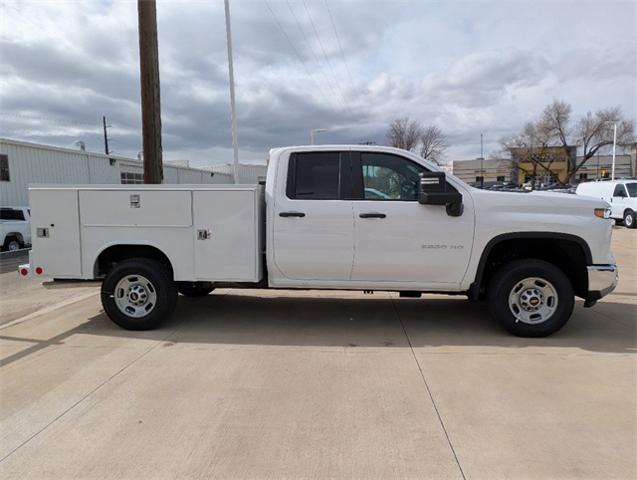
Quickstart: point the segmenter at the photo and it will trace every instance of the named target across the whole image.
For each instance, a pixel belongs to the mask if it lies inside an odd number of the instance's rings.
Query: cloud
[[[242,160],[261,161],[272,146],[307,143],[311,128],[329,128],[316,139],[333,143],[383,142],[386,126],[394,117],[407,115],[440,126],[450,137],[452,158],[475,157],[479,152],[479,135],[484,132],[487,150],[497,148],[498,139],[517,130],[555,97],[572,103],[576,114],[620,104],[629,118],[635,118],[635,8],[632,2],[539,2],[527,1],[453,2],[341,2],[334,0],[306,0],[307,11],[302,2],[261,0],[231,3],[240,148]],[[101,116],[106,115],[111,126],[111,146],[119,153],[133,156],[141,149],[136,2],[103,1],[36,3],[0,0],[1,15],[0,54],[4,71],[0,87],[0,135],[71,147],[80,138],[93,150],[101,150]],[[195,165],[232,159],[223,2],[158,1],[162,113],[165,159],[188,159]]]

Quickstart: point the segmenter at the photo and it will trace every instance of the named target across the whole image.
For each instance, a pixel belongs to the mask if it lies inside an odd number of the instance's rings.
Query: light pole
[[[481,162],[480,164],[481,166],[480,170],[481,174],[481,187],[484,187],[484,169],[483,164],[484,160],[483,149],[483,133],[480,134],[481,150],[480,160]]]
[[[613,143],[612,158],[611,179],[612,180],[614,180],[615,176],[615,170],[616,150],[616,146],[617,128],[617,124],[618,123],[614,122],[614,128]]]
[[[234,183],[238,184],[238,167],[239,159],[238,146],[237,125],[235,103],[235,94],[232,47],[229,2],[229,0],[224,0],[225,12],[225,18],[227,41],[227,45],[230,92],[231,114],[232,133],[233,153],[234,160],[233,163],[233,171]]]
[[[314,145],[314,134],[316,133],[320,133],[328,131],[326,130],[328,129],[320,128],[318,129],[314,129],[310,130],[310,145]]]

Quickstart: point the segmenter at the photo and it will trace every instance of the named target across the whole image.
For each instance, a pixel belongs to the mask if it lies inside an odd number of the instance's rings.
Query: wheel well
[[[10,232],[5,235],[5,242],[9,239],[10,239],[14,238],[20,242],[23,242],[23,237],[21,233],[17,232]]]
[[[582,298],[586,296],[588,289],[588,277],[587,266],[590,262],[590,253],[587,248],[582,245],[583,241],[567,238],[537,237],[533,238],[516,238],[504,239],[487,247],[483,254],[472,290],[474,298],[484,298],[487,289],[490,281],[499,268],[510,261],[528,258],[543,260],[549,262],[562,270],[567,275],[573,286],[576,295]]]
[[[167,267],[171,278],[173,278],[173,269],[170,260],[162,251],[155,247],[146,245],[122,244],[124,245],[115,245],[107,248],[100,253],[95,262],[94,269],[94,274],[95,278],[104,276],[119,262],[133,258],[144,258],[158,261]]]

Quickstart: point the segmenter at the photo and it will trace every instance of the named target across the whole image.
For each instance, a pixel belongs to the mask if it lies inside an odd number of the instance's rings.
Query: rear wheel
[[[214,285],[210,282],[179,282],[177,285],[178,292],[187,297],[199,297],[206,296],[214,290]]]
[[[156,327],[174,311],[177,297],[177,290],[166,267],[157,261],[140,258],[123,261],[116,265],[107,275],[102,285],[101,294],[102,304],[106,313],[112,321],[123,328],[131,330],[148,330]]]
[[[489,306],[492,316],[507,330],[515,335],[526,337],[541,337],[550,335],[562,328],[571,316],[574,305],[574,292],[570,280],[562,271],[548,262],[532,259],[514,261],[505,265],[496,273],[489,286]]]
[[[636,217],[636,215],[634,211],[630,210],[626,210],[624,213],[623,220],[624,225],[628,228],[637,228]]]

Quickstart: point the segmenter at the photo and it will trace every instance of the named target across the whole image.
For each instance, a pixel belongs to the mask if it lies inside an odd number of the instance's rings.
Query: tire
[[[637,228],[637,220],[635,212],[631,210],[626,210],[624,213],[623,220],[624,226],[627,228]]]
[[[490,313],[504,329],[517,336],[526,337],[545,337],[561,329],[569,319],[574,307],[574,292],[572,284],[563,271],[545,261],[533,259],[512,261],[499,269],[487,287]]]
[[[211,282],[181,282],[177,284],[177,288],[178,292],[187,297],[201,297],[206,296],[214,290],[214,287]]]
[[[135,258],[118,263],[107,275],[102,285],[101,292],[101,299],[104,310],[114,323],[127,330],[147,330],[155,328],[171,315],[175,308],[177,297],[177,291],[175,283],[171,278],[167,268],[162,264],[153,260],[141,258]]]
[[[5,240],[3,247],[5,251],[14,251],[18,250],[23,247],[22,242],[21,242],[15,237],[7,237]]]

